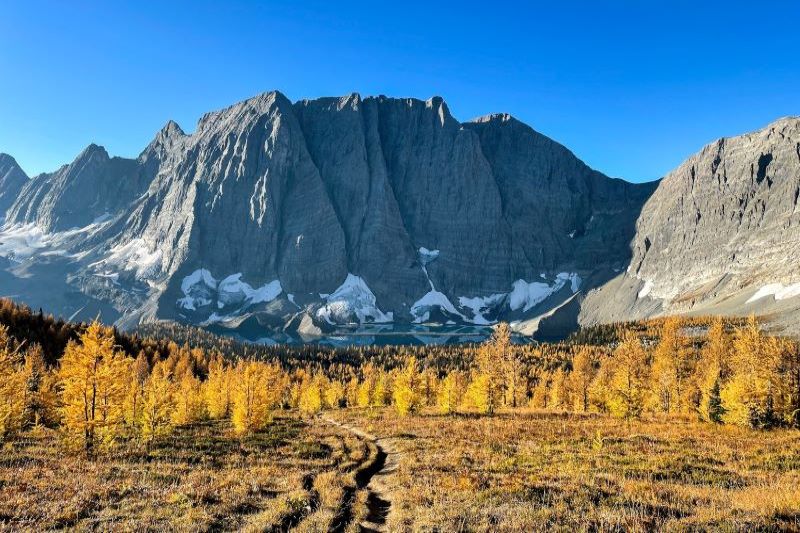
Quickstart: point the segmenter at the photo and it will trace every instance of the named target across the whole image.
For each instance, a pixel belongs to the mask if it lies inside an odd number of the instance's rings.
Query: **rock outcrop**
[[[637,223],[630,266],[621,278],[590,295],[584,308],[582,321],[594,322],[664,313],[768,313],[800,307],[794,296],[800,295],[800,151],[800,117],[780,119],[760,131],[711,143],[664,178],[655,192],[645,204]],[[791,332],[800,332],[795,322]],[[772,317],[779,323],[782,317]]]

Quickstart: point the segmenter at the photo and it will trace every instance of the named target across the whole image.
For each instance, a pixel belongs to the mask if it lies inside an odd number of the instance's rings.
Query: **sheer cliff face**
[[[589,322],[607,319],[611,311],[618,317],[677,312],[766,313],[788,305],[800,294],[800,276],[797,251],[800,245],[800,118],[786,118],[775,122],[760,131],[711,143],[663,179],[658,188],[645,205],[636,225],[631,264],[626,275],[613,286],[624,298],[606,288],[589,297],[589,307],[604,307],[605,311],[585,314]],[[616,305],[608,305],[609,300],[616,300]]]
[[[82,257],[70,277],[81,291],[113,302],[121,313],[138,318],[175,317],[196,322],[244,317],[255,310],[261,315],[306,313],[317,326],[347,322],[450,320],[481,323],[532,309],[543,311],[551,296],[557,300],[584,290],[629,264],[635,221],[654,184],[636,185],[611,179],[587,167],[568,150],[507,115],[494,115],[459,124],[441,98],[422,100],[351,96],[293,102],[273,91],[204,116],[191,136],[170,121],[137,159],[110,158],[103,148],[91,145],[71,164],[25,182],[7,214],[9,224],[33,224],[48,235],[79,231],[83,237],[63,244]]]

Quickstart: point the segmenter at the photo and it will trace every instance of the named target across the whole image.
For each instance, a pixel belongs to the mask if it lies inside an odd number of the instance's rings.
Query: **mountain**
[[[19,195],[20,191],[28,181],[28,177],[25,173],[19,166],[14,158],[4,153],[0,153],[0,218],[2,218],[8,209]]]
[[[664,178],[643,208],[637,223],[630,264],[625,273],[587,295],[580,320],[589,323],[672,313],[709,314],[756,314],[768,316],[775,325],[794,335],[800,334],[800,270],[798,262],[800,243],[800,118],[792,117],[779,120],[756,132],[732,138],[723,138],[706,146]]]
[[[498,320],[511,320],[519,332],[558,336],[581,324],[685,309],[677,300],[712,250],[722,249],[723,232],[715,231],[714,180],[724,183],[731,202],[747,197],[744,233],[753,234],[751,248],[736,253],[743,262],[772,231],[778,255],[782,246],[779,225],[755,223],[758,207],[769,200],[769,212],[791,202],[790,176],[797,181],[798,163],[790,158],[791,121],[771,139],[747,143],[729,139],[719,153],[697,156],[659,183],[634,184],[610,178],[586,166],[567,149],[506,114],[488,115],[466,123],[456,120],[441,97],[424,100],[352,95],[294,102],[273,91],[203,116],[191,135],[170,120],[136,159],[110,157],[102,147],[91,145],[68,166],[0,190],[0,196],[13,197],[0,238],[0,292],[69,316],[102,318],[127,328],[161,319],[184,321],[266,342],[310,339],[359,332],[366,343],[388,333],[409,332],[424,342],[440,341],[442,327],[459,340]],[[753,191],[738,183],[740,167],[753,163]],[[690,223],[702,229],[690,246],[682,236]],[[724,218],[733,233],[732,205],[726,202]],[[724,271],[730,261],[721,250],[717,267]],[[709,203],[689,214],[688,203]],[[687,190],[685,174],[691,166],[692,183]],[[791,282],[790,264],[780,279]]]

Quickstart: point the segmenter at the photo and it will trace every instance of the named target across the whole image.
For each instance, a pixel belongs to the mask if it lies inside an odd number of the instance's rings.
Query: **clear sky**
[[[570,148],[593,168],[636,182],[658,178],[711,140],[760,128],[778,117],[800,114],[800,1],[620,1],[474,2],[275,2],[69,1],[1,0],[0,5],[0,151],[12,154],[29,174],[50,171],[71,160],[91,141],[105,146],[112,155],[136,156],[166,121],[173,118],[189,133],[202,114],[267,90],[278,89],[292,99],[348,94],[426,97],[441,95],[459,120],[493,112],[508,112]]]

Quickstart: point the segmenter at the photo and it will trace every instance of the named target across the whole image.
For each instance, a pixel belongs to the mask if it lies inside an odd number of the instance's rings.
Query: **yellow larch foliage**
[[[723,384],[730,378],[730,340],[725,330],[722,318],[716,318],[709,328],[706,341],[700,354],[700,360],[697,366],[695,380],[699,390],[698,411],[701,419],[711,422],[722,422],[723,407],[720,394]]]
[[[54,373],[46,368],[44,360],[44,354],[40,345],[34,344],[25,353],[24,357],[25,361],[23,371],[25,379],[25,410],[23,423],[25,427],[43,425],[54,427],[58,421],[58,398]]]
[[[492,415],[498,406],[500,399],[500,391],[492,380],[491,376],[480,372],[476,372],[470,381],[465,393],[463,400],[463,404],[465,408],[475,410],[480,413]]]
[[[602,361],[589,387],[588,394],[590,407],[594,410],[604,413],[610,413],[611,407],[613,393],[612,388],[612,383],[616,368],[613,357],[606,357]]]
[[[572,362],[572,370],[569,376],[569,385],[572,395],[572,408],[577,411],[582,412],[588,412],[590,404],[590,388],[596,374],[596,372],[591,350],[586,347],[581,347],[574,356]]]
[[[778,371],[781,360],[783,346],[780,340],[763,334],[755,317],[751,316],[746,325],[735,332],[731,365],[732,375],[720,392],[722,406],[724,410],[721,418],[727,423],[753,427],[767,427],[773,424],[780,409],[779,403],[783,395],[781,389],[782,385]]]
[[[271,418],[271,410],[276,400],[275,391],[269,391],[270,385],[275,385],[271,376],[273,369],[265,363],[253,361],[240,361],[236,367],[233,379],[234,388],[232,400],[232,421],[234,429],[237,434],[248,434],[262,430],[269,422]]]
[[[324,393],[326,386],[326,379],[321,374],[317,374],[307,378],[301,385],[301,391],[299,403],[299,409],[303,412],[309,414],[315,414],[322,410],[324,403]]]
[[[532,391],[531,398],[529,402],[529,406],[535,409],[546,409],[550,407],[551,395],[550,390],[553,383],[553,374],[549,372],[545,372],[540,375],[538,380],[534,386]]]
[[[641,414],[645,404],[649,377],[649,371],[647,363],[647,356],[639,339],[634,332],[626,332],[621,343],[614,352],[614,373],[611,379],[611,393],[609,401],[609,409],[612,415],[622,418],[638,418]]]
[[[458,371],[451,371],[442,381],[438,393],[437,404],[439,412],[443,414],[450,414],[456,411],[462,402],[466,387],[466,380],[462,372]]]
[[[144,389],[144,385],[149,375],[150,370],[149,363],[146,354],[142,351],[138,355],[131,369],[132,375],[126,393],[123,410],[124,410],[124,419],[129,428],[139,428],[141,420]]]
[[[324,396],[326,406],[331,409],[338,409],[345,406],[346,402],[346,389],[340,380],[332,380],[325,390]]]
[[[436,371],[432,368],[426,368],[421,375],[421,387],[422,403],[426,406],[433,406],[437,405],[440,382]]]
[[[478,350],[476,356],[476,366],[465,396],[465,404],[485,414],[491,414],[500,407],[505,395],[512,405],[516,405],[519,381],[516,356],[510,355],[510,330],[507,324],[500,323],[491,339],[482,345]]]
[[[377,394],[383,394],[383,392],[377,390],[379,378],[382,371],[371,363],[367,363],[362,369],[357,393],[356,404],[359,407],[369,407],[378,404],[382,404],[382,402],[377,402],[375,398]]]
[[[140,436],[143,441],[148,443],[170,432],[172,427],[171,417],[174,409],[174,387],[168,365],[163,362],[157,362],[145,382],[142,389],[142,406],[139,424],[140,428]]]
[[[654,351],[651,368],[650,391],[649,405],[652,410],[667,413],[685,412],[685,394],[687,375],[686,355],[683,345],[680,331],[683,323],[679,317],[667,317],[663,323],[659,341]]]
[[[190,373],[184,373],[175,385],[174,398],[174,409],[171,416],[172,423],[175,425],[184,425],[193,423],[203,419],[205,414],[205,405],[200,381],[195,376]]]
[[[208,374],[207,378],[203,385],[203,394],[209,417],[213,419],[221,419],[226,418],[230,415],[231,399],[231,371],[224,361],[221,357],[214,357],[209,364]]]
[[[8,329],[0,324],[0,440],[8,438],[19,432],[23,427],[26,404],[26,374],[13,339],[8,334]]]
[[[378,369],[377,372],[371,399],[371,406],[376,407],[381,407],[389,404],[391,400],[392,390],[392,376],[388,371]]]
[[[359,382],[358,378],[354,376],[347,382],[345,394],[346,396],[346,403],[348,407],[354,407],[359,405]],[[367,399],[367,404],[369,403]]]
[[[116,350],[113,334],[95,321],[87,328],[78,341],[69,343],[62,358],[58,372],[58,379],[61,385],[61,426],[67,445],[74,448],[82,448],[89,454],[95,453],[98,448],[106,449],[112,446],[120,433],[123,420],[123,404],[128,384],[130,361],[123,353]]]
[[[553,372],[551,380],[551,385],[549,391],[549,409],[571,410],[574,400],[569,384],[569,374],[560,367]]]
[[[396,411],[401,417],[418,411],[422,402],[421,390],[422,386],[422,378],[417,360],[413,357],[409,357],[402,368],[398,373],[393,384],[393,401]]]

